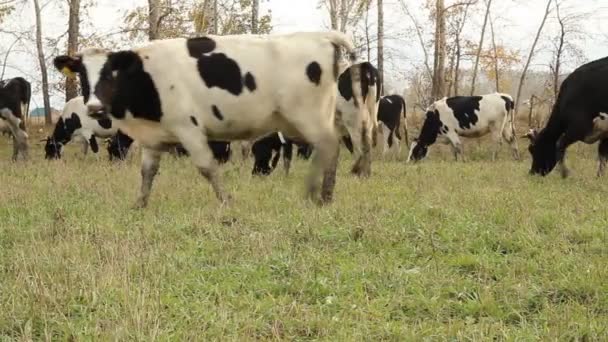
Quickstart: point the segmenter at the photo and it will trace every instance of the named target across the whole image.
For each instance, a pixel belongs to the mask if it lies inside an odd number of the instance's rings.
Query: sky
[[[423,54],[411,22],[404,14],[401,3],[405,3],[414,14],[421,26],[432,25],[421,8],[424,0],[385,0],[385,25],[387,64],[387,81],[395,88],[406,88],[405,75],[415,66],[422,64]],[[539,24],[546,4],[546,0],[494,0],[493,11],[496,24],[498,42],[520,51],[522,55],[526,55]],[[329,28],[329,20],[326,9],[318,5],[319,0],[261,0],[261,12],[271,9],[273,30],[275,33],[322,30]],[[583,24],[584,37],[577,40],[577,44],[582,49],[586,61],[608,56],[608,0],[565,0],[561,13],[585,13]],[[90,21],[84,23],[84,31],[94,31],[100,33],[110,33],[119,30],[126,9],[147,4],[147,0],[97,0],[97,6],[90,11]],[[6,69],[5,78],[25,74],[28,78],[38,77],[38,68],[33,57],[34,47],[33,42],[26,42],[27,46],[16,48],[17,52],[9,56],[7,63],[10,67]],[[55,3],[63,0],[50,0],[43,13],[43,27],[45,36],[56,37],[65,33],[67,20],[65,11],[59,10]],[[28,0],[0,28],[5,29],[33,30],[34,18],[32,9]],[[483,13],[471,13],[464,34],[475,40],[479,40],[479,29],[483,21]],[[531,68],[544,69],[551,58],[546,38],[539,46],[539,51]],[[0,33],[0,56],[2,56],[13,40],[12,36]],[[544,32],[545,38],[555,34],[557,29],[554,18],[550,18]],[[39,92],[35,92],[31,109],[39,106],[42,102]],[[52,97],[53,106],[61,107],[63,98],[59,94]],[[56,72],[49,68],[49,75],[53,80],[62,77]],[[375,12],[370,17],[370,24],[375,26]],[[458,0],[445,0],[448,5]],[[571,69],[577,67],[574,63],[566,68]]]

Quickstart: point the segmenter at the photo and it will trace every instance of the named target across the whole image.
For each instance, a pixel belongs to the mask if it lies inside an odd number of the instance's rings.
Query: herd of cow
[[[142,184],[136,207],[146,207],[163,151],[190,156],[201,175],[208,180],[220,202],[229,200],[217,175],[216,166],[229,160],[232,145],[238,140],[245,153],[252,151],[255,158],[253,174],[268,174],[274,170],[282,152],[287,173],[295,144],[298,155],[307,159],[312,156],[312,169],[307,181],[308,197],[323,204],[332,201],[340,140],[356,158],[351,172],[364,177],[371,175],[371,150],[381,135],[384,151],[402,143],[409,145],[405,100],[399,95],[382,96],[382,84],[377,71],[369,62],[356,62],[355,48],[347,36],[338,31],[256,36],[252,35],[212,36],[158,40],[139,48],[114,52],[98,49],[86,49],[74,56],[57,56],[53,65],[68,77],[79,76],[82,95],[67,102],[51,136],[46,138],[45,155],[47,159],[60,159],[65,144],[73,140],[81,141],[85,154],[90,146],[94,153],[99,150],[96,138],[106,139],[110,159],[124,159],[132,143],[137,141],[142,151]],[[566,148],[574,142],[599,143],[599,176],[603,173],[608,155],[608,57],[581,66],[563,81],[560,92],[545,128],[528,132],[532,161],[531,174],[547,175],[558,163],[564,178],[568,172],[564,162]],[[451,144],[456,160],[462,152],[460,137],[479,137],[490,133],[496,147],[494,158],[505,140],[510,146],[515,159],[519,159],[514,124],[514,101],[510,95],[495,93],[479,96],[460,96],[440,99],[429,106],[418,137],[410,144],[408,161],[417,161],[426,157],[429,146],[437,142]],[[11,133],[14,142],[13,159],[28,159],[28,138],[24,123],[29,111],[30,83],[19,77],[0,82],[0,131]]]

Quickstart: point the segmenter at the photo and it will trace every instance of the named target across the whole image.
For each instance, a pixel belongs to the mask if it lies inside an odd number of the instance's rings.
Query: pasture
[[[109,164],[104,148],[96,159],[91,153],[83,160],[72,145],[61,162],[43,161],[42,147],[31,144],[29,163],[9,163],[11,146],[4,136],[0,141],[0,340],[326,340],[330,341],[379,340],[607,340],[608,334],[608,212],[607,207],[608,179],[596,179],[596,148],[578,144],[568,151],[572,177],[563,181],[556,172],[545,178],[527,176],[530,164],[525,141],[519,140],[524,162],[514,162],[505,146],[496,163],[489,162],[492,145],[464,141],[467,162],[454,163],[447,149],[431,148],[430,158],[416,165],[404,165],[405,150],[397,160],[374,158],[372,179],[360,180],[348,175],[352,158],[342,149],[334,204],[320,208],[304,200],[303,178],[308,171],[307,162],[294,161],[291,176],[285,177],[280,168],[267,178],[251,177],[251,163],[231,162],[222,168],[222,177],[234,200],[230,206],[222,207],[189,160],[164,156],[147,210],[131,210],[140,182],[138,155],[123,164]]]

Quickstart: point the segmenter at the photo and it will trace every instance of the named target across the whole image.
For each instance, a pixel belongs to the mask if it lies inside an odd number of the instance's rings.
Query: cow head
[[[63,144],[62,144],[51,137],[47,137],[45,140],[41,140],[46,143],[45,144],[45,159],[50,160],[56,159],[60,159],[63,149]]]
[[[523,137],[527,138],[531,141],[528,149],[532,157],[532,163],[530,171],[530,174],[544,176],[550,173],[557,163],[556,148],[555,142],[545,141],[546,140],[541,133],[534,129],[530,129]]]
[[[104,116],[104,110],[109,113],[111,108],[111,104],[116,88],[116,80],[121,72],[127,73],[132,69],[141,67],[142,61],[134,51],[125,51],[113,53],[102,49],[89,48],[74,56],[59,56],[54,59],[54,67],[69,77],[77,74],[80,80],[83,98],[88,111],[89,115],[95,118]]]
[[[106,141],[107,145],[107,149],[109,156],[110,161],[115,159],[122,160],[126,159],[127,154],[129,149],[133,142],[133,139],[119,131],[118,131],[116,135]]]
[[[427,156],[428,152],[428,146],[423,145],[425,144],[420,143],[419,138],[415,138],[412,143],[410,149],[407,160],[407,162],[415,162],[419,161],[423,159]]]
[[[437,139],[443,125],[440,119],[440,116],[438,111],[431,108],[433,110],[428,110],[418,138],[413,140],[408,157],[408,162],[412,161],[415,162],[424,159],[428,153],[428,146],[432,145]]]

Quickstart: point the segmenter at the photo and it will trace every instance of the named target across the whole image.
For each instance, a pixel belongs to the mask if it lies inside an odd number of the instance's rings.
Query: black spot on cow
[[[480,102],[482,98],[481,96],[457,96],[446,99],[446,103],[452,110],[456,119],[457,119],[459,123],[459,127],[462,129],[470,129],[478,122],[479,118],[475,112],[480,110]]]
[[[316,62],[311,62],[306,68],[306,74],[311,82],[317,85],[319,85],[321,80],[322,71],[321,67],[319,63],[315,61]]]
[[[513,100],[508,97],[504,96],[501,96],[501,97],[505,102],[505,107],[507,112],[514,110],[515,105]]]
[[[149,60],[150,58],[150,57],[146,55],[145,57],[144,55],[144,59]]]
[[[215,105],[213,105],[212,108],[213,115],[219,120],[221,121],[224,120],[224,117],[217,106]]]
[[[365,101],[368,95],[369,88],[375,86],[376,88],[376,101],[379,101],[380,97],[381,89],[379,81],[379,75],[378,71],[372,64],[368,62],[360,63],[361,83],[361,93],[363,97],[363,101]]]
[[[340,75],[338,81],[338,89],[340,94],[346,101],[350,101],[353,97],[352,84],[352,80],[350,72],[350,69],[348,69]]]
[[[108,61],[101,72],[100,79],[95,89],[95,93],[104,104],[111,103],[112,116],[118,119],[124,119],[127,110],[136,118],[139,118],[159,122],[162,116],[161,102],[159,94],[155,84],[150,75],[143,68],[143,62],[139,55],[132,51],[123,51],[110,54]],[[116,77],[112,78],[113,71],[117,71]]]
[[[198,123],[195,117],[194,116],[190,116],[190,119],[195,126],[198,126]]]
[[[216,46],[216,42],[212,39],[208,37],[200,37],[196,38],[191,38],[187,40],[187,48],[191,57],[199,59],[203,55],[211,52],[215,50]]]
[[[108,118],[98,119],[97,121],[100,126],[101,127],[105,129],[111,129],[112,127],[112,123],[111,119]]]
[[[240,95],[243,90],[243,78],[241,75],[241,70],[237,62],[222,53],[205,55],[198,58],[198,67],[199,73],[208,88],[218,87],[219,88],[227,91],[234,95]]]
[[[435,110],[436,111],[428,111],[419,136],[417,142],[412,151],[411,157],[413,161],[417,161],[423,159],[427,154],[429,146],[436,142],[438,136],[442,127],[444,126],[440,119],[439,111]]]
[[[257,87],[255,79],[253,75],[249,72],[247,72],[245,76],[244,81],[245,86],[249,89],[250,92],[253,92]]]
[[[171,85],[170,88],[170,90],[174,90],[175,89],[175,85]]]

